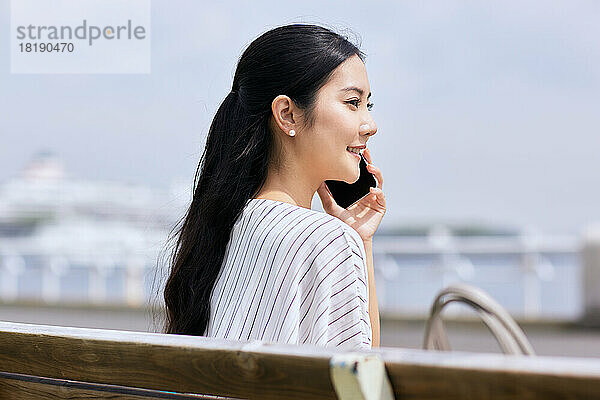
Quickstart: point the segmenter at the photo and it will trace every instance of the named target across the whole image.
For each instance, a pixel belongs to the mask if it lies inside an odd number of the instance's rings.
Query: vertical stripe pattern
[[[242,340],[258,340],[296,344],[310,344],[354,350],[371,349],[372,337],[368,308],[368,286],[365,249],[359,234],[342,221],[328,214],[270,199],[249,199],[241,216],[235,224],[225,254],[223,264],[211,297],[211,313],[206,336]]]

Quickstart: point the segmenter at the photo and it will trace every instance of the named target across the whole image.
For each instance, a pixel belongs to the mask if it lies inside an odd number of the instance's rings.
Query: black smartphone
[[[370,192],[370,187],[376,187],[377,184],[374,176],[367,169],[367,164],[361,153],[361,159],[359,164],[360,170],[360,174],[359,178],[356,182],[349,184],[343,181],[331,180],[326,180],[325,182],[337,204],[344,208],[350,206]]]

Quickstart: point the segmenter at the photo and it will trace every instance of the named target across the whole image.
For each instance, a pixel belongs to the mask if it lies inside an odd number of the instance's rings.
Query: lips
[[[359,153],[356,153],[351,151],[347,149],[346,148],[346,152],[347,152],[354,156],[358,159],[360,160],[361,156]]]
[[[352,149],[353,149],[361,151],[365,149],[366,149],[366,144],[362,144],[360,145],[350,145],[346,147]]]
[[[360,159],[362,153],[366,147],[366,145],[359,145],[357,146],[347,146],[346,151],[358,157],[358,159]]]

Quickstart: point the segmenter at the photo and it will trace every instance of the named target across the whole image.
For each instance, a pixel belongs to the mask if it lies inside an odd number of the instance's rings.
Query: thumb
[[[324,209],[327,210],[331,210],[334,208],[335,202],[327,187],[325,182],[322,182],[317,191],[318,194],[320,198]]]

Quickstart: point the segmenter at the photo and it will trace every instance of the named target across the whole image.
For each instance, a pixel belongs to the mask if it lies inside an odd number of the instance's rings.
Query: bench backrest
[[[386,348],[354,353],[308,345],[301,346],[265,343],[260,341],[242,342],[202,337],[0,322],[0,398],[39,399],[73,397],[115,398],[115,393],[122,394],[117,398],[204,398],[182,394],[207,394],[239,398],[262,399],[332,399],[339,398],[398,399],[501,399],[516,398],[539,399],[580,399],[600,398],[600,359],[514,356],[460,352],[447,352]]]

